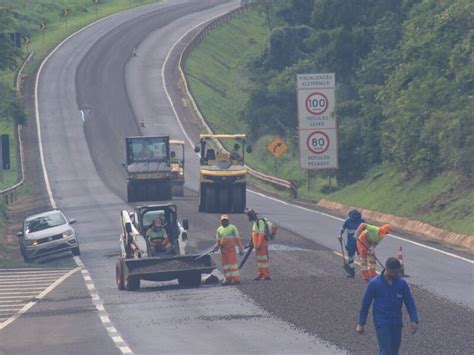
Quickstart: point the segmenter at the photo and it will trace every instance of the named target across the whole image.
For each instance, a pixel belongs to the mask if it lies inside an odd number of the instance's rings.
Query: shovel
[[[351,268],[346,261],[342,239],[338,238],[338,239],[340,243],[343,260],[343,268],[352,278],[354,275],[354,269]]]
[[[214,245],[212,248],[210,248],[195,258],[194,260],[198,260],[218,250],[216,248]]]

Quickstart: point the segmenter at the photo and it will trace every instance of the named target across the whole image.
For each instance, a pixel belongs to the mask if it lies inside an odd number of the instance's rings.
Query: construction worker
[[[360,224],[365,222],[360,212],[354,209],[349,212],[348,218],[344,221],[338,238],[340,243],[342,243],[343,235],[346,230],[347,232],[347,240],[345,245],[348,255],[348,264],[352,272],[348,277],[354,277],[355,273],[354,256],[357,250],[356,241],[354,236]]]
[[[265,235],[265,221],[259,218],[254,210],[250,210],[246,213],[250,222],[253,222],[252,231],[252,238],[251,242],[256,251],[257,273],[256,281],[261,280],[271,280],[270,273],[269,264],[268,241]]]
[[[405,303],[411,321],[410,330],[413,335],[418,329],[418,318],[415,304],[408,285],[405,280],[400,278],[401,264],[397,258],[391,257],[387,259],[385,266],[385,272],[371,281],[368,286],[363,299],[356,331],[360,334],[364,333],[364,329],[371,304],[374,303],[372,312],[374,325],[378,342],[380,355],[398,355],[401,342],[402,322],[402,304]]]
[[[390,225],[386,224],[380,227],[378,227],[365,223],[361,223],[356,232],[357,248],[360,260],[362,277],[367,283],[371,278],[376,277],[375,248],[384,237],[385,235],[390,233],[391,230]]]
[[[238,230],[235,225],[230,224],[228,215],[222,215],[220,219],[221,225],[217,230],[216,235],[216,241],[215,250],[220,248],[221,252],[222,267],[224,272],[225,280],[222,284],[223,286],[240,284],[240,272],[238,267],[238,263],[236,251],[237,246],[239,249],[239,255],[243,255],[243,247]]]
[[[147,230],[146,239],[150,246],[154,252],[163,252],[170,253],[172,250],[172,246],[166,234],[166,230],[162,225],[162,220],[158,217],[154,219],[153,225]]]

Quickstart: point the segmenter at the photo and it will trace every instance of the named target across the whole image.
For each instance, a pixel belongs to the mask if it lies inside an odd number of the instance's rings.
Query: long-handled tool
[[[354,269],[351,268],[346,261],[343,244],[342,242],[342,238],[338,238],[338,239],[340,243],[343,260],[343,269],[350,275],[348,276],[354,277],[355,272]]]
[[[239,265],[239,269],[242,269],[253,250],[254,246],[250,243],[246,248],[247,250],[242,259]]]
[[[195,258],[195,260],[198,260],[204,257],[205,256],[217,251],[219,249],[215,246],[212,247],[208,249],[204,252]]]

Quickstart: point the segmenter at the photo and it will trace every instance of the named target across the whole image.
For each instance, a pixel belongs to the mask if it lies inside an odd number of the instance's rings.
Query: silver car
[[[68,220],[60,210],[56,209],[50,211],[26,217],[24,221],[22,230],[16,234],[20,239],[20,248],[25,262],[44,256],[67,251],[71,251],[73,255],[80,255],[80,250],[76,234],[71,225],[76,222],[74,219]]]

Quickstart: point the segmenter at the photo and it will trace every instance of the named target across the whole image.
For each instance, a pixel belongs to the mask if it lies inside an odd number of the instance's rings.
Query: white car
[[[23,223],[23,229],[16,234],[20,239],[20,248],[25,262],[44,256],[67,251],[71,251],[73,255],[80,255],[80,250],[76,234],[71,225],[76,222],[74,219],[68,220],[59,209],[53,210],[26,217]]]

